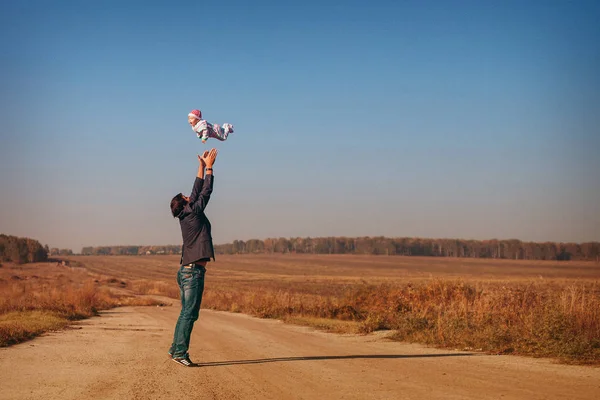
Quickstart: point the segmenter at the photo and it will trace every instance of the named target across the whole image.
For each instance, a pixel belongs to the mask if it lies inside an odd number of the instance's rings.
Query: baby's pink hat
[[[196,117],[194,118],[200,119],[202,118],[202,114],[200,110],[194,109],[187,115],[189,116]]]

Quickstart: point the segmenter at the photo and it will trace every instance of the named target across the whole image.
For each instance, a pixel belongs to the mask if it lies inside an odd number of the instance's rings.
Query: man
[[[218,152],[214,148],[209,151],[205,151],[203,155],[198,157],[199,165],[191,195],[187,197],[180,193],[173,198],[170,205],[173,217],[179,219],[183,239],[182,254],[177,279],[180,290],[182,308],[175,329],[173,342],[169,351],[172,360],[183,366],[189,367],[194,365],[190,359],[188,352],[191,334],[194,323],[198,318],[204,287],[204,279],[207,262],[214,258],[214,251],[211,233],[211,225],[204,212],[213,189],[213,166]]]

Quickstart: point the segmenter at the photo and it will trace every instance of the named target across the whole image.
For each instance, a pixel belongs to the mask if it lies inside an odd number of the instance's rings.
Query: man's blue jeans
[[[180,288],[181,306],[181,311],[175,328],[173,342],[169,351],[174,358],[187,357],[192,329],[195,321],[198,319],[204,287],[204,280],[206,270],[204,266],[198,265],[189,269],[182,265],[177,274],[177,282]]]

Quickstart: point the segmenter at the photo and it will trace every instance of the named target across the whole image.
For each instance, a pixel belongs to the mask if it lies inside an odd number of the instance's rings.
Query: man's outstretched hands
[[[205,151],[202,156],[201,158],[199,155],[199,158],[206,168],[212,168],[216,159],[218,152],[215,148],[213,148],[209,151]]]
[[[204,158],[208,156],[209,152],[207,149],[202,155],[203,156],[198,155],[197,157],[201,167],[204,168],[206,165]]]

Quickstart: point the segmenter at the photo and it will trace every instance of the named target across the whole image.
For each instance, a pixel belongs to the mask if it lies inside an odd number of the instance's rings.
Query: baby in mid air
[[[188,121],[197,135],[202,141],[205,144],[208,138],[214,138],[224,142],[230,133],[234,133],[233,124],[225,123],[221,126],[217,124],[212,124],[202,118],[202,114],[200,110],[194,109],[188,115]]]

